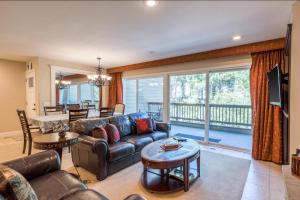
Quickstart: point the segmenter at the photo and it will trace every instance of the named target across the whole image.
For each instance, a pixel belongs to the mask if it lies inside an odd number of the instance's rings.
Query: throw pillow
[[[153,133],[153,129],[152,120],[153,119],[147,118],[143,119],[136,119],[136,122],[137,134],[144,134]]]
[[[103,126],[99,126],[95,128],[94,128],[92,132],[92,137],[97,138],[103,139],[107,141],[108,140],[108,136],[106,131],[104,127]]]
[[[0,172],[3,177],[7,180],[8,184],[14,195],[16,200],[38,200],[37,196],[30,184],[27,181],[21,174],[14,170],[8,167],[4,166],[0,166]]]
[[[108,139],[108,143],[112,144],[118,142],[120,139],[120,135],[119,131],[115,125],[113,124],[107,124],[105,127],[105,129],[107,133]]]

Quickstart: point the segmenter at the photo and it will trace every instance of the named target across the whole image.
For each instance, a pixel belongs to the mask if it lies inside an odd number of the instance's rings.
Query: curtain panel
[[[109,75],[112,77],[111,84],[109,86],[109,92],[108,105],[109,107],[113,107],[117,104],[119,103],[123,103],[123,90],[122,77],[122,73],[114,73]]]
[[[251,95],[253,120],[252,122],[253,136],[252,157],[258,160],[271,161],[278,164],[282,164],[283,148],[282,124],[281,117],[281,108],[277,106],[273,106],[269,104],[269,97],[268,84],[267,73],[274,68],[275,64],[279,64],[283,72],[285,62],[284,61],[284,49],[264,52],[254,53],[252,55],[252,64],[250,72],[250,89]]]

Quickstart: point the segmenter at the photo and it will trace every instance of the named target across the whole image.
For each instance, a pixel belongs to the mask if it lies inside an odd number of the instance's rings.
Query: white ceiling
[[[97,65],[96,57],[101,56],[105,67],[112,67],[180,55],[237,45],[282,37],[285,35],[286,26],[289,22],[293,1],[233,1],[229,2],[215,1],[160,1],[157,7],[152,8],[146,7],[143,1],[76,1],[54,2],[48,1],[19,2],[15,1],[9,2],[0,1],[0,57],[10,59],[25,60],[30,56],[36,56],[85,64]],[[236,43],[230,39],[236,34],[241,34],[243,39]]]

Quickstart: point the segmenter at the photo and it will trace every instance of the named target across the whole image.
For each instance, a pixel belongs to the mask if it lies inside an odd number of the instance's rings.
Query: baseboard
[[[14,131],[0,132],[0,137],[11,136],[17,136],[22,135],[22,131],[20,130],[16,130]]]

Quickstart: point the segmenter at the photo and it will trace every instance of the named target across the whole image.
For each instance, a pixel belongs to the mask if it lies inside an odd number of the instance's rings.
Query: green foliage
[[[250,105],[250,97],[249,70],[237,70],[233,71],[219,72],[214,72],[209,74],[210,98],[210,104],[222,104],[245,105]],[[205,99],[205,94],[206,74],[193,74],[191,75],[185,75],[171,76],[170,81],[170,102],[195,104],[198,103],[204,103]]]

